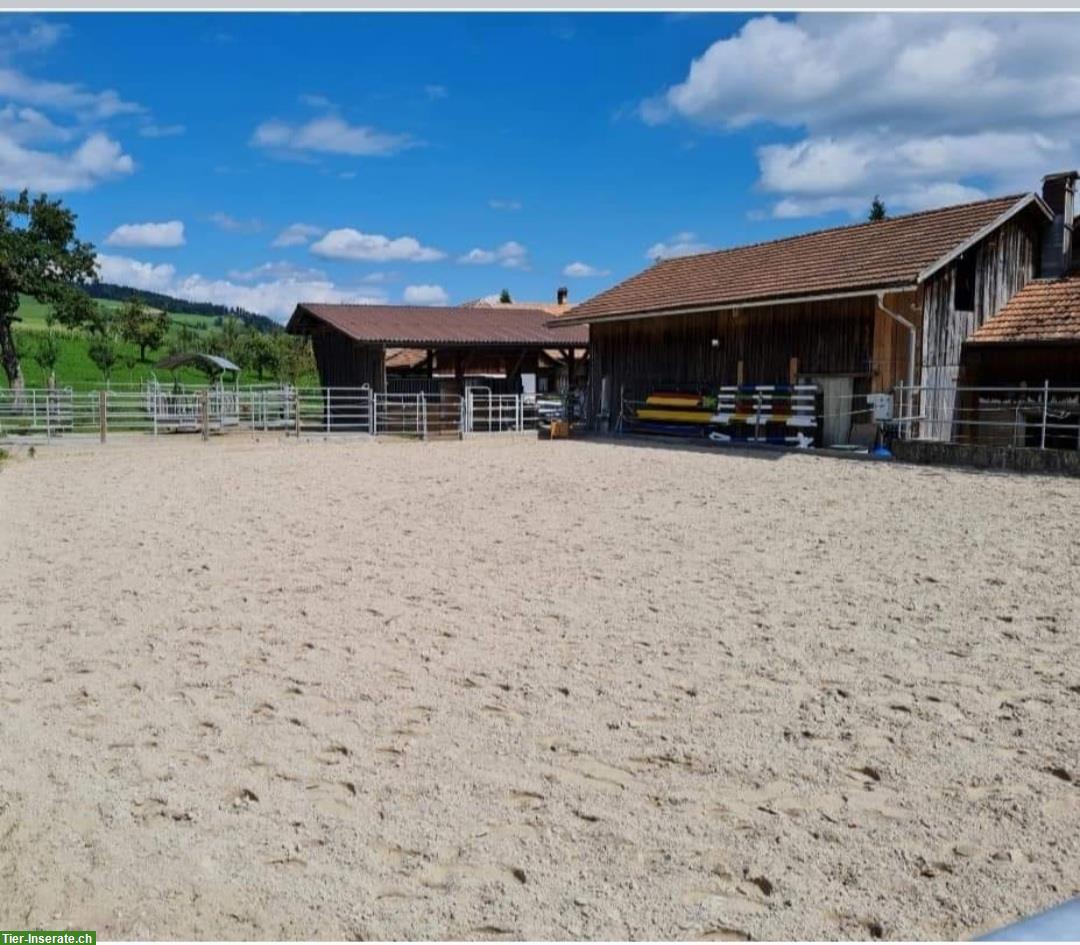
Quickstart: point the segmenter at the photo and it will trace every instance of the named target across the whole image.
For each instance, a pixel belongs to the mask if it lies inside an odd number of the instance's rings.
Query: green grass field
[[[24,296],[17,313],[20,320],[14,326],[15,340],[27,388],[47,387],[47,375],[34,358],[39,336],[49,329],[48,320],[50,306]],[[176,371],[154,371],[153,364],[167,353],[168,341],[158,350],[147,353],[147,362],[138,361],[138,347],[122,341],[118,343],[120,358],[113,370],[110,380],[112,384],[140,384],[154,376],[163,383],[170,383],[175,379],[182,383],[195,385],[206,384],[207,376],[197,369],[183,368]],[[52,330],[59,336],[61,352],[55,370],[57,385],[81,389],[102,387],[104,382],[101,372],[87,355],[88,341],[83,333],[67,331],[56,325]],[[217,330],[216,317],[184,312],[170,313],[170,321],[177,330],[182,325],[201,333]],[[255,372],[241,371],[240,384],[271,383],[273,378],[259,379]],[[98,304],[115,311],[124,303],[111,300],[98,300]],[[318,385],[317,376],[301,378],[301,385]],[[0,387],[7,387],[6,379],[0,371]]]

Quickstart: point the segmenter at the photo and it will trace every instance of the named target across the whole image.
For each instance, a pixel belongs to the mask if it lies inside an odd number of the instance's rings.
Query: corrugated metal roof
[[[193,364],[212,367],[224,371],[240,372],[241,368],[225,357],[198,352],[189,353],[180,353],[167,356],[156,363],[155,367],[163,369],[173,369],[182,365]]]
[[[446,346],[515,345],[552,347],[567,346],[583,347],[588,344],[588,329],[583,326],[550,326],[551,314],[542,310],[514,309],[512,314],[489,308],[364,305],[300,303],[286,326],[289,333],[305,333],[311,320],[328,325],[360,342],[413,348]]]
[[[577,306],[566,318],[570,321],[598,321],[611,317],[767,301],[807,296],[913,286],[959,248],[1026,207],[1036,206],[1045,215],[1045,208],[1033,194],[1007,196],[866,223],[819,231],[778,240],[663,261]]]
[[[967,340],[975,344],[1031,342],[1080,342],[1080,275],[1061,279],[1047,280],[1040,279],[1030,282],[1008,302],[1004,308],[975,331]]]

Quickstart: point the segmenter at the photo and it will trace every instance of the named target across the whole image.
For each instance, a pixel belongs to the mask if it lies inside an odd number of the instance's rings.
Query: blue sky
[[[858,219],[877,192],[895,213],[1037,186],[1038,176],[1073,161],[1080,114],[1077,19],[1069,16],[799,16],[619,14],[145,14],[7,16],[0,20],[0,187],[46,189],[79,212],[81,233],[100,248],[103,278],[251,308],[282,318],[301,299],[457,302],[507,289],[518,299],[550,299],[561,284],[579,301],[649,264],[650,258],[758,240]]]

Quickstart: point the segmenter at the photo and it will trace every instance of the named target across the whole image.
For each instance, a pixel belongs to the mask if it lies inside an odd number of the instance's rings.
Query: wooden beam
[[[796,384],[799,371],[799,358],[794,356],[789,359],[789,370],[788,374],[789,378],[789,384],[793,386]]]
[[[744,364],[743,360],[738,360],[736,370],[736,384],[741,386],[744,381]]]

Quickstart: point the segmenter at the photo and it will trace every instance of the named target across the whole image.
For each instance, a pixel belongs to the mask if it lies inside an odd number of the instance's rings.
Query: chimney
[[[568,295],[568,289],[565,287],[558,287],[556,295],[558,305],[564,305],[567,303]]]
[[[1047,278],[1056,278],[1068,274],[1072,267],[1072,244],[1074,213],[1074,197],[1078,171],[1073,170],[1044,176],[1042,184],[1042,197],[1054,214],[1054,220],[1045,225],[1042,244],[1041,275]]]

